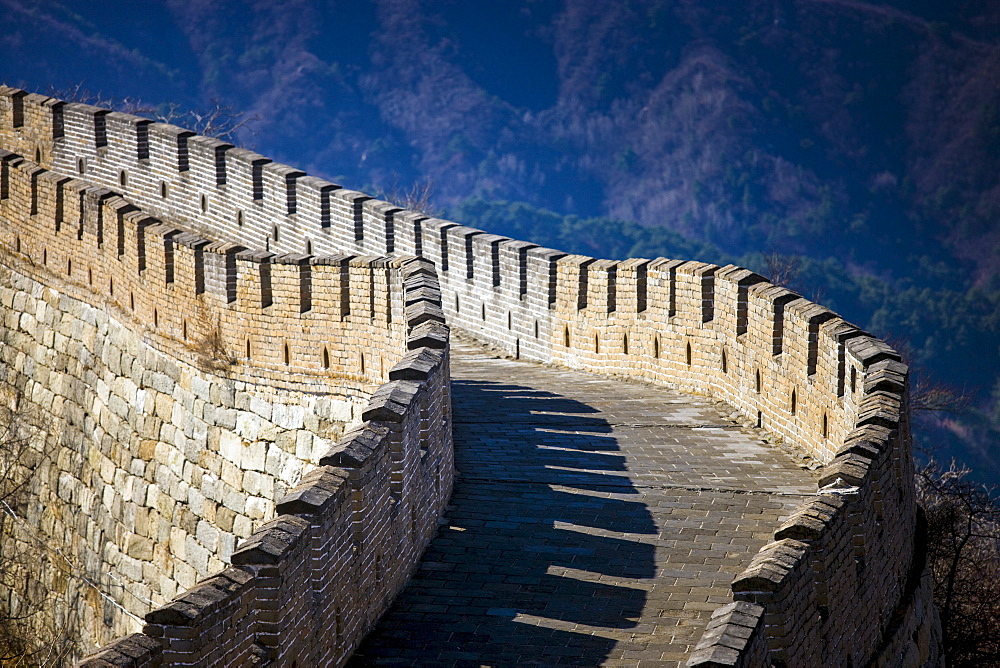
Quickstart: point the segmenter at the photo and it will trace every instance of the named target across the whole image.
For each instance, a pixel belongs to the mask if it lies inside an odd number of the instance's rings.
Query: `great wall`
[[[79,632],[87,666],[246,665],[343,665],[413,575],[447,505],[453,483],[450,329],[462,332],[510,357],[665,387],[726,402],[750,424],[793,446],[817,463],[817,490],[782,521],[729,587],[728,602],[718,605],[686,663],[700,666],[943,665],[915,495],[907,409],[907,368],[890,347],[823,308],[743,268],[669,259],[609,261],[562,253],[406,210],[311,176],[254,153],[168,124],[0,87],[0,303],[4,400],[31,404],[46,448],[27,503],[14,509],[6,541],[42,540],[61,556],[42,560],[32,577],[57,594],[50,616]],[[26,604],[21,592],[9,590],[0,599],[12,610]]]

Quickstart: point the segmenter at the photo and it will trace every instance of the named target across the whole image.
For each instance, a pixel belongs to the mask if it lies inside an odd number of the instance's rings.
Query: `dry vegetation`
[[[404,188],[399,185],[398,179],[394,181],[391,187],[385,190],[378,188],[377,195],[387,201],[411,211],[430,217],[436,217],[442,212],[433,202],[434,187],[431,178],[413,182],[408,188]]]
[[[74,651],[76,635],[72,626],[61,619],[57,611],[69,606],[70,588],[57,586],[73,577],[73,566],[40,536],[28,520],[33,488],[50,459],[53,447],[47,426],[48,418],[36,411],[19,390],[5,383],[0,390],[0,520],[0,665],[35,666],[62,665]],[[57,582],[44,583],[37,576],[43,569],[55,574]]]
[[[50,87],[46,94],[64,101],[81,103],[115,110],[121,112],[150,118],[160,122],[176,125],[193,131],[200,135],[211,137],[245,147],[245,144],[239,141],[240,136],[251,132],[253,124],[259,120],[258,116],[247,114],[217,99],[211,99],[208,106],[204,108],[188,109],[177,103],[170,103],[159,105],[152,105],[138,99],[129,97],[118,99],[107,96],[100,92],[89,91],[81,82],[64,88]]]
[[[197,316],[194,320],[195,325],[193,349],[195,353],[197,366],[202,370],[208,372],[225,372],[240,361],[230,352],[225,343],[220,320],[212,315],[209,309],[203,302],[198,302]]]
[[[928,560],[934,583],[935,601],[939,609],[944,634],[945,650],[949,666],[979,666],[1000,664],[1000,502],[992,489],[968,479],[969,470],[952,464],[945,469],[932,460],[927,466],[921,468],[917,475],[918,494],[927,514],[928,526]]]

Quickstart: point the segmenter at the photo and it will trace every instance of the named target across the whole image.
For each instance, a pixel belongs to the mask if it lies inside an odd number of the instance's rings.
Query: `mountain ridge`
[[[6,82],[42,92],[83,82],[113,99],[139,98],[154,106],[174,102],[193,108],[216,99],[255,118],[239,139],[264,153],[356,189],[385,194],[419,183],[434,187],[434,203],[461,222],[551,245],[596,255],[593,245],[650,255],[696,251],[709,261],[736,261],[762,271],[769,252],[804,258],[793,288],[816,297],[880,336],[908,336],[914,361],[955,386],[974,386],[974,415],[944,426],[951,452],[982,452],[975,461],[1000,482],[1000,224],[1000,6],[966,0],[938,7],[907,0],[873,3],[850,0],[626,0],[531,0],[473,5],[454,0],[167,1],[103,10],[81,0],[55,2],[0,0],[9,22],[0,44]]]

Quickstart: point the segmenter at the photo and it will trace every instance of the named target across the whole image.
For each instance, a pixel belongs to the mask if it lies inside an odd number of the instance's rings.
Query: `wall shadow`
[[[561,395],[511,383],[453,380],[457,477],[454,495],[443,525],[428,549],[418,571],[373,632],[358,649],[349,665],[595,665],[610,655],[618,639],[628,639],[644,607],[648,593],[626,580],[654,578],[656,571],[654,544],[636,541],[636,536],[658,534],[651,514],[638,495],[625,473],[625,459],[608,423],[592,407]]]

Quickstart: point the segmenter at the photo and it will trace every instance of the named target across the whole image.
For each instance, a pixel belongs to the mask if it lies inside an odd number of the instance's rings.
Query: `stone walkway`
[[[680,666],[698,641],[713,609],[728,601],[728,586],[791,510],[817,488],[812,477],[780,450],[768,447],[723,418],[712,401],[648,385],[493,357],[478,348],[455,342],[452,357],[454,430],[458,474],[454,495],[444,521],[410,584],[355,654],[350,665],[467,666],[576,665]]]

